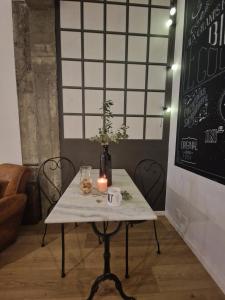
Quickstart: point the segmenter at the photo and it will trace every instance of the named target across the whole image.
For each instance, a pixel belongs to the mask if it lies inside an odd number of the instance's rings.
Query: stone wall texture
[[[55,26],[55,11],[54,0],[28,0],[24,1],[13,1],[14,42],[15,46],[15,56],[18,99],[20,123],[23,164],[30,165],[34,172],[37,171],[38,167],[42,162],[50,157],[59,156],[60,152],[59,133],[57,86],[56,57]],[[60,174],[58,173],[51,179],[58,185],[60,181]],[[42,204],[44,212],[47,205],[44,200]]]

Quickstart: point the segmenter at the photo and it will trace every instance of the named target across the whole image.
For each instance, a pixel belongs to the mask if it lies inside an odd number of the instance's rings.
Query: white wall
[[[168,218],[178,231],[217,283],[225,293],[225,186],[175,166],[174,164],[175,156],[175,150],[178,102],[179,95],[180,71],[177,71],[174,75],[172,102],[172,109],[170,135],[167,190],[166,207],[166,214]],[[178,15],[176,39],[175,61],[181,64],[181,59],[184,11],[184,0],[178,0]]]
[[[14,56],[13,37],[12,8],[11,0],[0,0],[0,35],[1,39],[0,52],[0,163],[6,162],[22,164],[21,151],[20,133],[19,126],[18,105],[16,85],[15,68]]]

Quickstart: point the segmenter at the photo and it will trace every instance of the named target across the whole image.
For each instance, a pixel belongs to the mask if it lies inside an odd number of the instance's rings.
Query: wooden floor
[[[102,256],[102,246],[98,242],[89,224],[82,224],[76,229],[71,225],[66,227],[66,276],[63,280],[60,276],[60,237],[57,226],[51,225],[47,239],[47,244],[44,248],[40,248],[42,225],[23,227],[16,243],[0,254],[0,300],[74,300],[87,298],[91,284],[97,275],[101,274],[103,261]],[[165,218],[161,217],[158,222],[158,229],[162,254],[157,256],[152,223],[148,222],[137,225],[130,230],[130,279],[124,279],[124,229],[113,238],[111,245],[111,251],[112,257],[111,261],[112,271],[121,278],[125,292],[139,300],[185,300],[189,299],[208,300],[221,300],[225,297],[186,245]],[[114,285],[110,282],[105,282],[100,287],[95,299],[113,300],[121,299],[115,290]]]

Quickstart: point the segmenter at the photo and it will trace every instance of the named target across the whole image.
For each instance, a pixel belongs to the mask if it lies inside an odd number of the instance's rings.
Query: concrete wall
[[[57,85],[56,70],[56,54],[55,31],[55,9],[54,0],[27,0],[25,1],[13,1],[13,8],[14,37],[16,66],[16,75],[18,90],[18,95],[21,135],[22,153],[23,163],[29,165],[33,173],[35,179],[39,165],[48,158],[59,156],[60,151],[59,138]],[[51,176],[52,181],[57,185],[60,184],[60,172],[54,172]],[[43,199],[42,204],[44,213],[48,207],[48,203]]]
[[[0,34],[1,38],[0,55],[0,163],[8,162],[13,163],[22,164],[21,152],[20,131],[19,126],[18,105],[16,85],[13,39],[12,9],[11,1],[7,0],[0,0]]]
[[[177,71],[174,75],[172,102],[172,108],[170,134],[168,172],[167,187],[166,210],[166,214],[168,218],[182,236],[187,243],[220,287],[225,293],[225,220],[224,216],[225,208],[225,186],[175,166],[174,164],[175,158],[175,147],[176,137],[177,115],[180,79],[180,71]],[[178,0],[178,14],[175,53],[175,61],[180,64],[181,63],[183,30],[184,10],[185,0]]]
[[[14,38],[15,47],[16,69],[18,92],[20,121],[23,163],[31,165],[36,165],[48,158],[59,155],[59,137],[58,114],[58,108],[56,70],[55,22],[55,9],[53,0],[28,0],[25,2],[14,1],[13,6]]]

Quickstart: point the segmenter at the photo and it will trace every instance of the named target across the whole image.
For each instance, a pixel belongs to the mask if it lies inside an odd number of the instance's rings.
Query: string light
[[[170,10],[170,15],[173,16],[176,14],[176,7],[172,7]]]
[[[169,27],[173,24],[173,23],[172,19],[170,19],[166,22],[166,26]]]
[[[178,69],[178,65],[177,64],[173,64],[171,67],[172,70],[175,71]]]
[[[164,115],[166,113],[170,113],[171,111],[171,107],[164,106],[162,107],[163,111]]]

